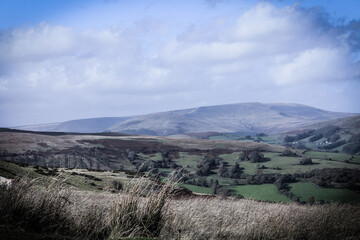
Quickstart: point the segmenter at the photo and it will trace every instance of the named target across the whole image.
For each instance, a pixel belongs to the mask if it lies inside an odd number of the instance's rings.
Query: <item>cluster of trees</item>
[[[360,152],[360,134],[358,134],[353,136],[348,140],[348,144],[344,146],[343,151],[348,154],[359,154]]]
[[[330,125],[319,129],[314,132],[314,133],[319,134],[321,133],[323,136],[323,137],[328,138],[335,134],[339,129],[340,131],[340,127],[334,125]]]
[[[281,154],[281,156],[295,157],[299,155],[293,150],[289,148],[286,148]]]
[[[237,163],[236,163],[229,169],[222,167],[219,169],[219,173],[221,177],[232,178],[238,179],[242,177],[243,169],[245,168],[240,168],[239,164]]]
[[[335,187],[337,186],[341,188],[346,188],[358,191],[360,191],[360,169],[336,168],[325,168],[323,169],[315,169],[309,172],[305,173],[295,173],[293,177],[304,178],[311,178],[311,181],[318,185],[322,187]]]
[[[299,159],[299,164],[302,165],[312,165],[313,163],[311,158],[309,157],[303,157]]]
[[[319,129],[315,131],[313,131],[312,136],[313,137],[309,138],[309,142],[314,142],[322,138],[328,138],[326,139],[330,142],[335,142],[339,140],[340,140],[340,136],[337,134],[336,133],[339,129],[340,131],[340,127],[332,125],[331,125]]]
[[[254,175],[246,175],[245,182],[247,184],[252,184],[256,185],[265,184],[272,184],[282,175],[278,174],[258,174]]]
[[[310,138],[309,137],[309,142],[314,142],[322,138],[323,138],[323,134],[321,133],[319,134],[317,134],[313,136]]]
[[[238,161],[249,161],[253,163],[259,163],[269,161],[270,159],[264,157],[264,154],[257,150],[253,151],[250,152],[248,151],[244,151],[238,155]]]
[[[198,186],[206,187],[210,187],[210,185],[208,181],[204,178],[190,178],[192,179],[188,178],[190,179],[185,180],[184,183],[193,185]]]
[[[331,125],[324,127],[317,130],[310,130],[293,136],[287,135],[284,139],[284,143],[289,143],[294,142],[310,137],[308,142],[313,142],[318,140],[322,138],[328,138],[329,141],[336,141],[340,139],[339,135],[336,136],[335,134],[340,128],[340,127],[332,125]],[[335,139],[329,139],[333,137]]]
[[[348,154],[359,154],[360,152],[360,143],[350,143],[346,145],[345,145],[343,149],[344,152]]]
[[[309,131],[305,131],[307,132],[300,133],[294,136],[291,136],[287,135],[284,139],[284,143],[288,143],[298,141],[311,136],[312,134],[315,130],[311,130]]]
[[[293,194],[290,190],[290,186],[287,184],[291,183],[296,182],[296,177],[290,174],[284,174],[286,175],[281,175],[274,183],[274,184],[276,187],[278,192],[297,202],[301,201],[300,200],[300,199]]]
[[[336,148],[347,143],[346,142],[345,140],[341,140],[339,141],[333,142],[325,145],[319,146],[319,150],[320,149],[328,150]]]
[[[334,149],[343,146],[342,152],[353,155],[356,154],[360,154],[360,134],[355,135],[348,140],[342,139],[338,132],[341,128],[338,126],[330,125],[316,130],[312,130],[295,135],[286,135],[283,141],[285,146],[301,149],[307,149],[307,148],[304,142],[299,140],[309,137],[308,142],[315,142],[323,138],[327,140],[319,144],[317,148],[323,150],[331,150],[337,152],[339,151]]]
[[[217,157],[211,156],[205,156],[200,164],[197,166],[196,175],[201,176],[207,176],[214,173],[212,170],[219,166],[223,161],[223,160]]]
[[[263,137],[268,136],[264,133],[259,133],[255,135],[258,137]]]

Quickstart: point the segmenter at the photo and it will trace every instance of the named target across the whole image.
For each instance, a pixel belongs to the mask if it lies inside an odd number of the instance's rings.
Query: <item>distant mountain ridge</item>
[[[105,117],[103,118],[94,118],[84,119],[72,120],[58,123],[42,124],[27,126],[15,127],[15,129],[35,131],[42,131],[65,132],[89,133],[103,132],[105,131],[113,125],[120,122],[132,118],[130,117]]]
[[[135,134],[164,136],[187,133],[206,132],[212,131],[221,132],[240,132],[252,134],[262,132],[268,134],[274,134],[289,131],[320,122],[328,120],[353,116],[360,114],[332,112],[323,110],[300,104],[286,104],[274,103],[270,104],[256,103],[239,103],[237,104],[232,104],[213,106],[208,106],[156,113],[130,117],[96,118],[90,119],[74,120],[61,123],[19,127],[17,129],[41,131],[84,132],[99,132],[108,131]]]

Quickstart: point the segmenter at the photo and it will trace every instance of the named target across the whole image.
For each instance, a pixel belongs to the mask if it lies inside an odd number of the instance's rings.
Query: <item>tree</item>
[[[287,143],[296,141],[295,137],[287,135],[286,136],[284,139],[284,142]]]
[[[211,186],[212,194],[217,194],[217,192],[219,184],[218,180],[213,181],[212,178],[210,184]]]
[[[307,204],[312,205],[314,204],[315,200],[314,196],[309,196],[306,201]]]
[[[264,154],[262,154],[262,153],[258,151],[254,151],[250,153],[249,156],[251,162],[255,163],[262,162],[264,158]]]
[[[309,165],[313,164],[312,159],[308,157],[303,157],[299,159],[299,164],[302,165]]]
[[[291,156],[289,157],[297,156],[296,152],[290,149],[291,148],[287,148],[282,152],[281,156]]]

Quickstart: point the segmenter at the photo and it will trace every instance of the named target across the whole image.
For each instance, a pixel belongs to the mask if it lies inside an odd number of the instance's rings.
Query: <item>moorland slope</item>
[[[210,106],[163,112],[130,117],[116,118],[100,118],[76,120],[60,123],[19,127],[17,129],[40,131],[82,132],[100,132],[107,131],[127,133],[132,134],[165,136],[178,134],[191,133],[208,132],[212,131],[219,132],[236,132],[246,134],[264,133],[269,134],[274,134],[297,129],[312,124],[328,120],[353,116],[357,114],[333,112],[323,110],[304,105],[296,104],[281,104],[275,103],[271,104],[255,103],[240,103],[233,104]]]

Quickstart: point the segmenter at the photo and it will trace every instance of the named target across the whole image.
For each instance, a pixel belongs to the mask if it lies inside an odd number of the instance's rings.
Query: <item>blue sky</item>
[[[12,126],[63,121],[82,118],[132,115],[192,107],[242,102],[288,102],[304,104],[332,111],[360,112],[360,63],[360,0],[274,0],[264,1],[250,0],[246,1],[216,0],[169,1],[91,0],[64,1],[56,0],[0,0],[0,122],[0,126]]]

